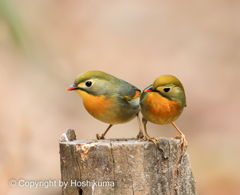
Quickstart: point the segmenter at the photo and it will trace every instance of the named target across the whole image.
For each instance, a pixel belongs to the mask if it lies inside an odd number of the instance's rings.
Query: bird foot
[[[139,133],[137,136],[137,138],[141,141],[142,141],[144,137],[143,133]]]
[[[96,134],[96,137],[98,140],[105,139],[104,135],[102,133],[102,136],[99,136],[99,134]]]
[[[147,135],[145,135],[145,136],[142,140],[146,141],[150,141],[153,142],[157,147],[156,141],[158,141],[158,139],[156,138],[152,138]]]
[[[175,136],[174,139],[180,139],[180,141],[179,145],[182,145],[183,147],[182,152],[180,156],[181,157],[183,155],[187,148],[187,142],[185,136],[186,135],[181,134],[183,135],[177,136]]]

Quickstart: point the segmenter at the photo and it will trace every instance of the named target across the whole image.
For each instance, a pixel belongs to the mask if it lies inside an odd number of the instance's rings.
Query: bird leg
[[[102,135],[100,138],[99,134],[96,134],[96,136],[98,140],[103,139],[105,139],[105,136],[106,134],[113,125],[111,123],[106,130]]]
[[[140,140],[144,137],[142,129],[140,120],[139,116],[139,112],[137,115],[137,117],[139,128],[139,134],[137,136],[138,139]]]
[[[182,154],[181,152],[180,158],[186,150],[187,146],[187,142],[185,136],[173,122],[172,121],[172,125],[176,128],[176,130],[179,132],[180,136],[175,136],[174,139],[180,139],[180,144],[178,144],[183,146]]]
[[[148,135],[146,127],[147,121],[145,118],[142,118],[142,122],[144,126],[145,135],[143,139],[145,141],[149,141],[153,142],[157,147],[156,141],[158,141],[158,139],[156,138],[152,138]]]

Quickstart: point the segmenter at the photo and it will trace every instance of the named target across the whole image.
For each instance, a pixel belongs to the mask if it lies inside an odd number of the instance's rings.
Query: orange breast
[[[166,98],[155,92],[149,92],[148,94],[147,101],[147,105],[148,111],[152,118],[155,118],[152,120],[156,121],[157,120],[162,122],[158,122],[163,124],[165,123],[169,123],[174,121],[171,120],[176,120],[177,117],[181,114],[182,110],[181,105],[176,101],[172,101]]]
[[[84,105],[86,109],[90,114],[96,118],[100,118],[98,117],[105,114],[104,113],[108,110],[109,106],[112,102],[112,100],[110,99],[106,99],[103,95],[99,96],[95,96],[87,93],[85,91],[77,90],[78,94],[82,97]]]

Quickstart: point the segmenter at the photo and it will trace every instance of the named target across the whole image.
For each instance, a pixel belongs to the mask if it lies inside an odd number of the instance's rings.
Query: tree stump
[[[186,150],[182,157],[179,157],[181,153],[182,149],[179,145],[180,140],[165,138],[160,138],[156,146],[152,142],[140,141],[136,139],[117,139],[95,140],[76,140],[76,138],[74,130],[69,129],[59,138],[60,150],[61,176],[62,194],[67,195],[129,195],[196,195],[195,183],[192,172],[188,151]]]

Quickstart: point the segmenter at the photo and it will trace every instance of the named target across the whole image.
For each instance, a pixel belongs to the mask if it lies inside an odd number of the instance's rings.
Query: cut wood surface
[[[61,179],[63,183],[62,192],[63,195],[113,195],[171,195],[197,195],[189,157],[187,149],[181,158],[179,157],[183,149],[179,145],[179,140],[168,138],[160,138],[156,146],[152,142],[140,141],[136,139],[117,139],[95,140],[76,140],[76,138],[74,130],[69,129],[59,138],[60,149]]]

